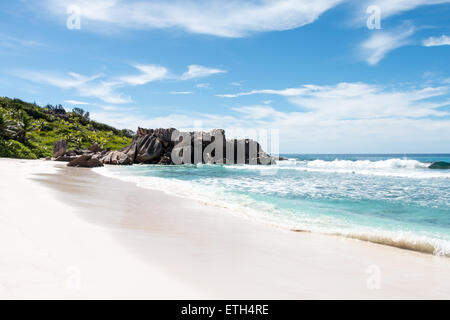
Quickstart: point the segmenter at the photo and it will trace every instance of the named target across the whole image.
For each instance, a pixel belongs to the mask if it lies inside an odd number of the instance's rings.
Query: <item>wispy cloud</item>
[[[193,92],[187,91],[173,91],[168,93],[171,93],[169,94],[176,95],[188,95],[193,94]]]
[[[423,45],[427,47],[436,46],[450,45],[450,36],[444,35],[443,35],[439,37],[430,37],[423,41]]]
[[[254,1],[218,0],[213,1],[207,0],[190,1],[178,0],[168,1],[158,0],[150,1],[124,0],[102,1],[82,0],[45,0],[44,5],[47,10],[54,15],[66,18],[66,9],[69,4],[80,6],[83,16],[83,28],[95,28],[99,26],[105,27],[131,29],[180,28],[192,33],[206,34],[223,37],[242,37],[255,32],[277,31],[297,28],[314,22],[320,15],[343,1],[344,0],[276,0]]]
[[[210,68],[199,65],[189,65],[188,67],[188,71],[181,75],[180,79],[183,80],[188,80],[192,79],[205,77],[216,74],[225,73],[226,73],[226,71],[221,69]]]
[[[252,106],[244,106],[236,108],[232,108],[232,109],[240,114],[246,119],[259,120],[264,119],[269,120],[273,120],[274,118],[283,117],[284,113],[276,111],[275,109],[268,105],[254,105]]]
[[[415,28],[412,26],[402,26],[402,27],[389,31],[376,31],[372,32],[370,38],[361,44],[360,49],[360,53],[365,61],[370,65],[375,65],[386,56],[389,52],[401,47],[402,47],[411,43],[410,38],[415,32]]]
[[[329,86],[305,85],[298,88],[290,88],[278,90],[255,90],[243,93],[220,95],[224,97],[237,97],[246,95],[265,94],[278,95],[286,97],[290,103],[299,106],[303,110],[304,114],[313,115],[319,119],[355,119],[378,118],[401,117],[416,118],[434,116],[438,117],[449,116],[448,112],[440,111],[439,108],[450,104],[450,100],[447,96],[450,92],[449,86],[426,87],[419,89],[391,89],[386,87],[357,82],[353,83],[342,83]],[[428,99],[435,98],[440,100],[431,103]],[[266,115],[268,107],[264,106]]]
[[[168,71],[165,67],[153,65],[135,65],[133,66],[142,73],[138,75],[118,77],[118,80],[124,84],[136,86],[137,85],[143,85],[150,82],[164,79],[168,77]]]
[[[252,95],[257,94],[268,94],[284,96],[296,96],[301,94],[307,91],[307,86],[303,87],[305,88],[290,88],[278,90],[271,89],[253,90],[248,92],[244,92],[229,94],[218,94],[217,96],[221,97],[230,98],[236,98],[236,97]]]
[[[75,89],[79,97],[92,97],[97,98],[108,103],[117,104],[131,102],[130,98],[126,97],[122,94],[115,91],[121,84],[118,82],[107,81],[101,80],[102,75],[85,76],[72,72],[65,75],[54,74],[47,72],[42,72],[21,70],[14,72],[14,75],[20,78],[41,84],[45,84],[64,89]]]
[[[35,40],[29,40],[23,39],[0,33],[0,53],[5,54],[21,54],[25,53],[27,49],[45,47],[45,46],[42,42]]]
[[[169,79],[179,81],[189,80],[226,72],[225,70],[209,68],[198,65],[190,65],[187,72],[180,76],[175,76],[170,74],[167,68],[161,66],[153,65],[136,64],[132,66],[139,71],[139,74],[113,77],[107,78],[102,74],[97,74],[90,76],[85,76],[77,73],[71,72],[61,75],[46,71],[41,71],[17,70],[13,72],[14,76],[40,84],[45,84],[64,89],[75,89],[79,97],[91,97],[96,98],[111,104],[120,104],[132,102],[132,99],[122,93],[118,92],[119,89],[132,86],[138,86],[147,84],[151,82]],[[169,94],[190,94],[193,92],[181,91],[174,91]]]
[[[76,105],[90,105],[90,103],[81,101],[73,100],[65,100],[64,102],[69,104]]]

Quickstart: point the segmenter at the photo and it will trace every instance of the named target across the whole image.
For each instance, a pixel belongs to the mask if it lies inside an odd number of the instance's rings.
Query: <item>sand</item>
[[[0,159],[0,298],[5,299],[281,299],[450,299],[450,259],[356,240],[318,234],[290,232],[239,218],[222,209],[171,196],[159,191],[140,188],[133,184],[102,176],[89,169],[67,168],[64,163]]]

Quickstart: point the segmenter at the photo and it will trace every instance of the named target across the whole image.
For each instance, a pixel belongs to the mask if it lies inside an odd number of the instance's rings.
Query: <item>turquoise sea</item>
[[[434,161],[450,162],[450,154],[366,155],[282,155],[288,159],[271,166],[237,165],[192,165],[174,166],[136,165],[128,167],[110,166],[98,169],[99,173],[134,182],[143,187],[162,190],[168,193],[201,201],[210,205],[229,208],[231,213],[249,219],[290,230],[307,231],[344,236],[433,254],[450,256],[450,170],[432,170],[427,167]]]

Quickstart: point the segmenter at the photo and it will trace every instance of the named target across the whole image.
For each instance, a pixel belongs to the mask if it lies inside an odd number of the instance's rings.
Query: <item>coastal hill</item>
[[[0,157],[28,159],[36,159],[52,156],[54,143],[62,139],[67,141],[69,149],[84,149],[96,144],[102,149],[118,150],[131,144],[134,133],[130,129],[119,130],[108,125],[91,120],[88,113],[78,107],[69,112],[61,105],[40,107],[35,103],[28,103],[18,99],[12,99],[0,96]]]

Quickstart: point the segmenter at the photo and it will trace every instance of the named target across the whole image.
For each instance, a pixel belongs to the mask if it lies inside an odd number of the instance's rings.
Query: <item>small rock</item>
[[[104,157],[100,159],[101,162],[105,164],[120,165],[129,165],[133,164],[133,160],[126,154],[120,151],[109,151]]]
[[[72,156],[65,154],[67,155],[63,155],[56,158],[55,161],[65,162],[69,162],[77,158],[77,156]]]
[[[67,164],[67,166],[72,167],[79,167],[88,168],[101,167],[103,166],[102,162],[98,159],[94,158],[93,159],[91,155],[84,155],[74,159]]]

